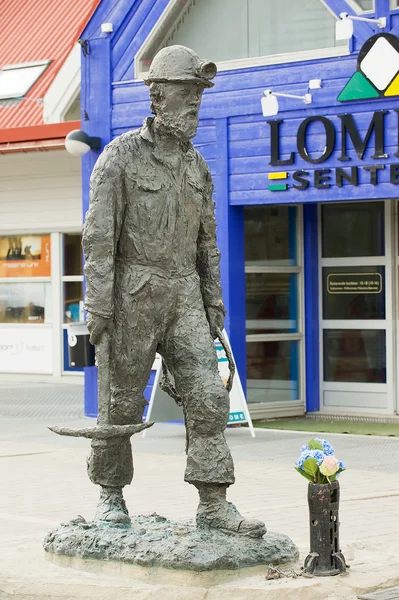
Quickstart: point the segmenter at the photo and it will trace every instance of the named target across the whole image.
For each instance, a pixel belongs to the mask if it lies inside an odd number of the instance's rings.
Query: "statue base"
[[[209,571],[219,569],[236,569],[259,565],[286,563],[298,559],[298,549],[288,536],[269,532],[262,538],[253,538],[236,534],[228,534],[214,530],[197,529],[193,521],[173,522],[157,514],[133,517],[131,527],[113,527],[92,522],[86,522],[82,516],[62,525],[48,533],[44,541],[44,549],[48,552],[82,558],[95,558],[103,560],[114,560],[148,567],[152,566],[193,571]]]

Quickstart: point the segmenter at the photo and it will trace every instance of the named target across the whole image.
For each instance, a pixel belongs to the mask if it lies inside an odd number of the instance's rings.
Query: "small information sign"
[[[340,273],[329,274],[327,278],[327,292],[330,294],[380,294],[382,291],[382,277],[380,273],[374,273],[350,273],[338,274]]]

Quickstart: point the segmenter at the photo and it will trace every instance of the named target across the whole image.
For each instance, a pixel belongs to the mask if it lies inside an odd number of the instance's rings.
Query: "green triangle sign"
[[[339,95],[337,100],[341,102],[365,99],[379,98],[379,93],[360,71],[356,71]]]

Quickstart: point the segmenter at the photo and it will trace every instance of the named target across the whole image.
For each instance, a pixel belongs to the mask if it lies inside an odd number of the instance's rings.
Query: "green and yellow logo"
[[[373,36],[366,41],[359,52],[356,71],[347,83],[337,98],[338,102],[383,98],[395,96],[399,96],[399,38],[392,34],[382,33]]]
[[[288,172],[273,172],[268,174],[268,178],[270,182],[268,188],[269,191],[284,191],[288,189],[288,183],[284,182],[280,182],[280,181],[288,178]]]

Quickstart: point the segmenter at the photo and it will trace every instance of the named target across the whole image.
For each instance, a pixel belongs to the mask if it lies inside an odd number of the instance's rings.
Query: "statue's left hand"
[[[212,337],[215,339],[218,337],[218,330],[223,330],[224,326],[225,311],[223,307],[210,306],[206,308],[207,317]]]
[[[109,325],[111,321],[110,319],[101,316],[93,313],[88,313],[86,321],[90,336],[89,340],[91,344],[96,345],[100,342],[101,336],[104,331]]]

